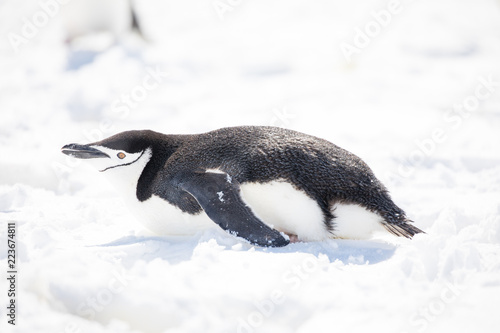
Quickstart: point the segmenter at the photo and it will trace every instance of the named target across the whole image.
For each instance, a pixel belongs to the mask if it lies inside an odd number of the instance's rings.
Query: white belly
[[[137,199],[128,200],[127,204],[140,221],[146,228],[155,233],[161,235],[191,235],[204,229],[218,227],[203,211],[197,215],[193,215],[186,213],[155,195],[153,195],[147,200],[140,203]]]
[[[336,218],[333,220],[334,226],[333,232],[328,231],[324,222],[324,216],[317,202],[302,191],[297,189],[285,181],[273,181],[265,184],[255,183],[246,183],[241,185],[241,195],[244,201],[252,210],[256,216],[268,225],[287,234],[296,235],[300,241],[317,241],[335,237],[339,238],[362,239],[371,237],[374,232],[384,230],[381,224],[382,219],[379,215],[369,211],[359,205],[351,204],[335,204],[331,209]]]
[[[330,235],[323,221],[324,220],[322,212],[315,200],[306,195],[306,193],[296,189],[289,183],[282,181],[273,181],[265,184],[255,183],[246,183],[241,185],[241,195],[244,201],[252,210],[258,218],[268,225],[280,231],[298,236],[299,240],[306,241],[322,240],[328,238]]]
[[[309,197],[306,193],[295,188],[290,184],[284,181],[274,181],[265,184],[255,183],[246,183],[241,185],[241,197],[259,219],[271,227],[291,235],[296,235],[300,241],[318,241],[335,237],[353,239],[362,239],[371,237],[373,232],[385,230],[381,224],[382,219],[379,215],[353,204],[337,204],[332,207],[332,212],[335,216],[333,233],[328,231],[324,222],[324,216],[316,201]],[[147,201],[139,202],[134,196],[125,200],[128,206],[146,228],[159,235],[191,235],[205,229],[218,227],[203,211],[196,215],[186,213],[153,194]]]
[[[383,218],[379,215],[368,210],[356,204],[336,204],[331,208],[332,212],[336,217],[334,220],[334,236],[338,238],[355,239],[366,239],[371,237],[375,232],[386,231],[382,224]]]

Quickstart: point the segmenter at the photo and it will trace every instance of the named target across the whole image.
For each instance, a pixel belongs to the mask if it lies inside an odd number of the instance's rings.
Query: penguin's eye
[[[122,159],[126,157],[126,154],[122,152],[119,152],[117,155],[118,158]]]

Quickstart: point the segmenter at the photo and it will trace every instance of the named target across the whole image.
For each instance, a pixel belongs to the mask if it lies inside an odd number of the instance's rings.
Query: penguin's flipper
[[[257,218],[243,201],[240,195],[240,187],[236,180],[232,179],[227,174],[204,172],[197,172],[197,173],[182,176],[178,181],[179,187],[193,196],[211,219],[223,229],[236,236],[241,237],[247,240],[252,244],[265,247],[280,247],[289,244],[289,241],[282,236],[280,232],[269,227]]]

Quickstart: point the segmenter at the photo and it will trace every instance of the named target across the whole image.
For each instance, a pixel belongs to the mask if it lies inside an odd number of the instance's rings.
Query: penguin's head
[[[88,162],[102,172],[121,169],[134,169],[139,168],[142,170],[152,154],[152,143],[150,138],[152,131],[127,131],[115,135],[103,140],[97,142],[86,144],[69,144],[62,147],[62,153],[76,158],[89,160]]]

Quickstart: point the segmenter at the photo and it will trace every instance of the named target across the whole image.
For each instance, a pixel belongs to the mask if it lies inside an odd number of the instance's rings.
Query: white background
[[[249,0],[233,1],[189,0],[177,1],[143,0],[135,6],[146,40],[124,30],[128,11],[119,0],[50,2],[52,1],[0,1],[0,209],[1,332],[379,332],[497,332],[499,327],[500,281],[500,2],[491,0],[351,1]],[[395,202],[427,233],[408,240],[385,236],[363,241],[347,240],[295,244],[279,249],[255,248],[216,229],[184,237],[158,236],[145,231],[98,172],[59,153],[64,143],[86,143],[129,129],[150,129],[165,133],[197,133],[233,125],[276,125],[323,137],[363,158],[390,191]],[[18,262],[17,326],[6,325],[7,221],[16,221]],[[109,32],[76,37],[77,32],[88,32],[85,21],[89,14],[95,27],[102,17]],[[143,81],[154,71],[163,72],[153,90],[143,88]],[[349,62],[341,47],[357,47]],[[129,107],[123,99],[132,95]]]

